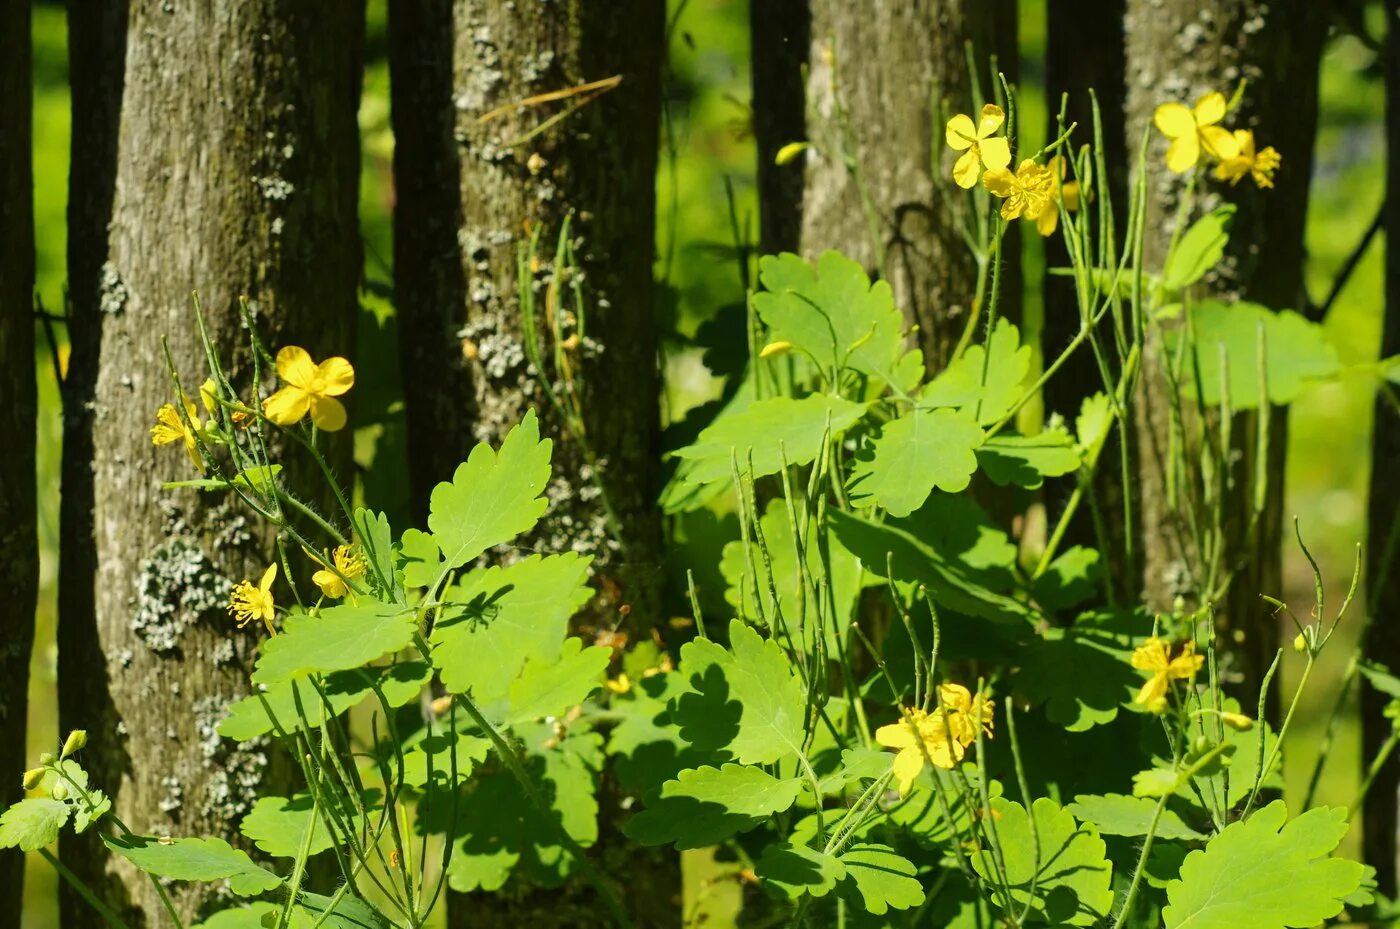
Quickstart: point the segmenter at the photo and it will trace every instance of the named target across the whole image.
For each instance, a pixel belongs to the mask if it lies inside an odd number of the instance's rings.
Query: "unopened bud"
[[[1305,652],[1307,649],[1307,641],[1305,635],[1300,632],[1295,638],[1293,642],[1293,646],[1296,652],[1301,653]]]
[[[1147,710],[1155,715],[1162,715],[1168,708],[1168,700],[1164,697],[1156,697],[1147,704]]]
[[[781,166],[789,164],[795,160],[809,147],[809,143],[805,142],[791,142],[781,147],[776,154],[774,158],[775,165]]]
[[[81,750],[87,744],[87,735],[85,730],[78,729],[70,732],[63,746],[60,758],[66,758]]]
[[[1202,755],[1209,751],[1211,747],[1211,742],[1206,736],[1200,735],[1193,740],[1192,747],[1193,754]]]
[[[1253,728],[1254,724],[1254,720],[1250,717],[1244,714],[1229,712],[1221,712],[1222,721],[1228,726],[1237,731],[1247,731]]]
[[[50,792],[52,798],[56,800],[65,800],[68,796],[68,787],[61,782],[54,785]]]
[[[767,359],[785,354],[791,350],[793,344],[789,341],[781,340],[769,343],[762,348],[759,353],[760,359]]]
[[[39,760],[42,765],[51,765],[58,759],[50,752],[44,752],[39,755]]]
[[[24,774],[22,782],[25,790],[32,790],[39,786],[46,772],[45,767],[38,767],[27,770]]]
[[[451,708],[454,697],[449,694],[437,698],[433,700],[430,706],[432,713],[436,716],[440,716],[448,712]]]

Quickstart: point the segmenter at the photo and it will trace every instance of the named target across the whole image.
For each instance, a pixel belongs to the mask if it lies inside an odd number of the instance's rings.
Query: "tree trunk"
[[[1400,531],[1400,495],[1397,491],[1397,468],[1400,464],[1400,415],[1384,393],[1378,393],[1374,418],[1369,499],[1366,579],[1368,624],[1365,641],[1365,654],[1392,669],[1400,668],[1400,631],[1393,619],[1400,604],[1400,576],[1396,570],[1396,533]],[[1365,800],[1363,815],[1365,861],[1376,868],[1379,891],[1392,899],[1400,882],[1400,772],[1394,760],[1381,768]],[[1400,229],[1400,30],[1394,19],[1400,12],[1400,2],[1388,0],[1385,66],[1387,162],[1384,223],[1387,230]],[[1386,358],[1400,353],[1400,237],[1387,234],[1385,260],[1385,310],[1379,357]],[[1375,757],[1396,723],[1383,712],[1392,698],[1364,684],[1361,693],[1363,768]]]
[[[954,218],[952,199],[962,193],[953,185],[943,126],[947,118],[997,98],[988,56],[997,55],[997,67],[1014,83],[1017,72],[1015,3],[1011,0],[910,0],[902,3],[854,4],[838,0],[810,0],[810,48],[806,94],[807,138],[811,140],[800,204],[764,207],[762,216],[800,214],[800,249],[810,257],[837,248],[888,280],[909,322],[919,326],[917,339],[930,371],[941,370],[966,325],[975,288],[976,265]],[[1002,316],[1019,320],[1020,288],[1017,230],[1012,229],[1003,247]],[[755,75],[771,72],[775,65],[768,56],[785,56],[789,69],[800,66],[775,36],[754,34]],[[966,42],[971,42],[984,100],[972,101]],[[803,111],[801,98],[771,103]]]
[[[548,4],[508,4],[493,0],[405,0],[390,5],[392,116],[396,139],[395,281],[414,506],[422,519],[433,484],[448,478],[476,442],[499,443],[530,407],[536,409],[555,444],[550,510],[520,551],[579,551],[593,556],[595,598],[585,614],[585,625],[641,633],[656,622],[660,588],[659,393],[652,274],[664,5],[660,0],[564,0]],[[448,907],[453,925],[583,925],[607,919],[586,887],[544,892],[510,883],[501,895],[453,896]],[[605,839],[597,851],[613,874],[649,891],[628,896],[640,924],[676,922],[679,876],[675,856],[607,849]],[[530,98],[616,77],[622,81],[543,101]],[[560,233],[567,221],[570,256],[557,260]]]
[[[175,4],[130,0],[106,4],[73,3],[70,12],[74,139],[69,217],[72,358],[66,392],[59,646],[60,714],[65,728],[87,728],[92,736],[81,760],[99,786],[115,795],[115,811],[133,830],[163,835],[231,837],[256,792],[281,792],[273,746],[263,740],[234,745],[213,732],[226,703],[246,695],[258,635],[236,627],[225,610],[232,583],[258,577],[271,558],[271,534],[233,500],[161,489],[161,482],[196,476],[181,448],[155,448],[149,438],[154,412],[175,397],[161,348],[164,336],[182,383],[192,397],[207,371],[194,323],[189,292],[199,289],[209,326],[236,389],[252,392],[252,366],[237,300],[246,294],[268,346],[303,345],[318,359],[351,346],[361,262],[357,223],[358,131],[356,123],[364,26],[362,7],[253,0]],[[150,882],[108,854],[89,835],[61,843],[64,861],[134,926],[167,921]],[[179,883],[169,889],[186,923],[216,898],[209,885]],[[101,921],[70,891],[61,899],[65,927],[96,926]],[[306,463],[292,458],[286,470],[295,486],[308,487]],[[332,452],[348,475],[348,435]]]
[[[1090,90],[1098,100],[1116,235],[1121,239],[1126,230],[1128,157],[1124,125],[1124,0],[1051,0],[1046,11],[1045,81],[1047,114],[1046,139],[1058,138],[1062,95],[1066,95],[1065,125],[1076,125],[1069,150],[1075,152],[1096,139]],[[1123,531],[1119,436],[1116,431],[1102,453],[1092,488],[1105,539],[1098,539],[1091,506],[1080,506],[1070,524],[1065,542],[1121,552]],[[1073,422],[1086,398],[1107,389],[1089,345],[1081,345],[1044,387],[1045,409]],[[1042,283],[1043,311],[1042,342],[1045,366],[1051,363],[1080,331],[1080,315],[1074,285],[1071,278],[1045,273]],[[1079,479],[1073,477],[1046,480],[1045,497],[1051,527],[1057,522]],[[1045,265],[1047,269],[1069,266],[1069,257],[1059,230],[1045,240]],[[1139,579],[1124,576],[1119,558],[1107,562],[1115,591],[1128,591],[1135,598]],[[1104,319],[1098,328],[1103,345],[1112,345],[1112,320]],[[1093,182],[1096,189],[1106,185],[1101,177]]]
[[[33,294],[35,266],[31,142],[30,12],[26,0],[0,1],[0,99],[7,101],[0,109],[0,433],[11,439],[0,459],[0,592],[8,617],[0,622],[0,779],[0,809],[20,800],[24,796],[16,774],[34,763],[26,758],[27,695],[38,578],[35,465],[36,399]],[[19,929],[23,891],[24,856],[16,849],[0,851],[0,929]]]
[[[750,0],[752,115],[757,154],[757,177],[760,217],[760,250],[762,254],[797,251],[801,244],[803,181],[803,159],[797,159],[778,166],[774,159],[785,144],[803,141],[806,133],[804,71],[811,44],[811,12],[808,0]]]
[[[1260,145],[1274,145],[1285,159],[1273,190],[1258,190],[1248,181],[1232,188],[1209,179],[1197,185],[1194,216],[1227,201],[1238,204],[1226,258],[1199,289],[1211,295],[1252,300],[1275,309],[1303,307],[1304,225],[1317,116],[1318,67],[1326,28],[1326,5],[1303,0],[1128,0],[1126,6],[1127,148],[1135,152],[1158,104],[1172,100],[1190,104],[1211,89],[1231,95],[1240,79],[1249,81],[1240,109],[1230,117],[1232,127],[1254,129]],[[1260,523],[1249,526],[1257,414],[1239,414],[1232,430],[1238,456],[1228,516],[1225,559],[1236,571],[1217,618],[1231,683],[1243,694],[1254,695],[1278,647],[1278,625],[1258,595],[1281,590],[1281,528],[1286,420],[1281,410],[1272,409],[1267,464],[1267,503]],[[1170,415],[1162,376],[1160,347],[1148,340],[1137,420],[1138,521],[1144,594],[1151,609],[1167,609],[1178,594],[1198,601],[1202,593],[1184,582],[1183,553],[1166,500],[1164,471]],[[1154,128],[1146,166],[1148,205],[1144,262],[1149,269],[1161,269],[1186,176],[1170,174],[1165,165],[1166,140]]]

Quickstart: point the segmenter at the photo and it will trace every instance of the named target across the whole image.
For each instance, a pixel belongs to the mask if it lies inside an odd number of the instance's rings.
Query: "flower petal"
[[[1221,160],[1238,157],[1240,153],[1240,146],[1235,136],[1229,131],[1217,126],[1205,126],[1200,131],[1202,140],[1208,153]]]
[[[906,721],[902,721],[884,726],[876,730],[875,737],[878,744],[889,748],[904,749],[914,746],[917,741],[913,730]]]
[[[979,146],[982,162],[985,167],[992,170],[1008,168],[1011,160],[1011,155],[1008,140],[1002,136],[983,140]]]
[[[354,368],[348,360],[338,355],[324,360],[316,369],[319,393],[324,396],[338,396],[344,394],[353,387],[355,379]]]
[[[1168,681],[1165,673],[1157,673],[1143,684],[1133,702],[1143,705],[1150,705],[1156,700],[1164,698],[1168,687]]]
[[[1200,148],[1198,136],[1194,132],[1175,139],[1170,145],[1167,155],[1167,163],[1169,170],[1175,173],[1184,173],[1193,169],[1199,160]]]
[[[274,561],[265,571],[261,578],[259,585],[259,589],[264,592],[269,591],[276,578],[278,571],[278,565]]]
[[[1138,670],[1156,672],[1162,672],[1167,668],[1169,647],[1167,642],[1159,638],[1149,638],[1143,645],[1135,649],[1131,657],[1131,665]]]
[[[958,158],[953,169],[953,176],[956,183],[964,189],[970,189],[976,184],[980,168],[978,148],[971,148]]]
[[[972,706],[972,696],[966,687],[956,683],[941,684],[938,691],[943,707],[962,712],[968,712]]]
[[[327,396],[314,396],[310,398],[309,407],[312,422],[320,429],[327,432],[338,431],[346,426],[347,416],[345,408],[339,401]]]
[[[948,120],[945,129],[945,138],[947,145],[957,151],[962,151],[971,147],[976,139],[976,130],[970,117],[964,114],[959,114]]]
[[[317,570],[312,577],[313,583],[317,585],[325,597],[332,599],[339,599],[345,596],[347,589],[342,581],[335,573],[328,570]]]
[[[308,352],[299,346],[285,346],[280,349],[276,358],[276,369],[280,378],[288,384],[304,388],[310,385],[316,374],[316,366]]]
[[[1005,114],[1001,107],[994,104],[987,104],[982,108],[977,129],[977,138],[985,139],[992,135],[1001,127],[1005,120]]]
[[[1009,197],[1013,191],[1013,176],[1005,166],[986,171],[983,176],[983,183],[987,190],[999,197]]]
[[[1154,123],[1161,132],[1169,138],[1175,139],[1195,135],[1197,130],[1195,118],[1192,113],[1185,105],[1178,103],[1167,103],[1159,106],[1154,113]]]
[[[1210,126],[1220,121],[1226,115],[1227,101],[1223,94],[1215,90],[1202,96],[1196,103],[1192,114],[1196,123],[1200,127]]]
[[[1048,237],[1054,234],[1058,226],[1059,214],[1058,208],[1053,205],[1043,210],[1039,216],[1034,220],[1038,233],[1043,237]]]
[[[301,387],[287,386],[277,391],[265,400],[263,406],[266,417],[276,425],[291,426],[300,420],[308,412],[310,397]]]
[[[922,751],[916,747],[910,747],[899,752],[893,763],[893,772],[898,783],[901,796],[907,795],[914,781],[924,767],[924,759]]]

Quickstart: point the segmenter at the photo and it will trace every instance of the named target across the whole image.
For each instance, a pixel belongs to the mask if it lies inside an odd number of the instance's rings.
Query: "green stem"
[[[46,848],[39,848],[38,853],[108,924],[118,929],[129,929],[126,923],[91,891],[83,881]]]

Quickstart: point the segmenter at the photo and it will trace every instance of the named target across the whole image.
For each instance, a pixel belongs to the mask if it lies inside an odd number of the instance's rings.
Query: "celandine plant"
[[[1071,126],[1050,147],[1015,161],[1014,99],[1004,84],[1000,102],[946,122],[965,234],[981,268],[972,318],[949,365],[929,378],[887,286],[835,251],[810,263],[792,254],[763,257],[748,319],[753,352],[743,385],[693,443],[681,449],[662,503],[673,514],[733,501],[740,533],[717,554],[731,616],[708,624],[692,589],[694,636],[673,654],[646,637],[625,649],[571,635],[570,619],[588,598],[589,559],[573,553],[500,556],[545,513],[551,447],[532,412],[495,449],[482,444],[432,495],[427,527],[395,531],[384,514],[352,505],[321,454],[321,433],[343,428],[355,372],[343,358],[316,361],[294,345],[271,354],[252,336],[256,364],[274,367],[282,386],[268,398],[238,395],[206,337],[208,377],[194,402],[176,379],[151,439],[182,448],[202,476],[173,485],[234,496],[277,529],[277,560],[233,589],[230,621],[263,637],[250,697],[231,704],[218,732],[231,741],[276,736],[301,770],[302,792],[260,798],[239,827],[253,854],[216,837],[133,835],[79,765],[82,732],[23,776],[31,795],[0,816],[0,845],[39,851],[72,881],[48,850],[62,829],[91,830],[154,881],[214,881],[244,901],[207,919],[209,929],[423,926],[450,887],[464,891],[586,880],[618,926],[631,925],[623,889],[586,852],[599,839],[599,787],[630,799],[620,831],[636,844],[723,849],[758,922],[796,926],[1291,927],[1380,912],[1362,865],[1331,856],[1347,831],[1348,811],[1276,800],[1292,714],[1346,607],[1327,613],[1319,578],[1312,619],[1296,624],[1307,667],[1277,732],[1224,691],[1211,607],[1232,576],[1215,518],[1191,521],[1201,536],[1187,551],[1202,601],[1156,617],[1119,602],[1095,549],[1064,545],[1069,519],[1094,501],[1093,475],[1143,380],[1142,348],[1150,336],[1174,346],[1167,394],[1183,427],[1173,451],[1181,474],[1209,470],[1178,503],[1193,520],[1232,491],[1218,458],[1231,410],[1283,401],[1339,367],[1318,326],[1261,308],[1193,299],[1193,288],[1222,257],[1230,212],[1221,209],[1179,230],[1162,268],[1142,267],[1145,186],[1135,187],[1123,235],[1114,233],[1101,144],[1070,150]],[[1002,237],[1019,220],[1066,242],[1081,331],[1037,377],[1017,327],[997,315]],[[1280,160],[1246,131],[1226,132],[1227,101],[1214,93],[1191,109],[1170,103],[1157,113],[1172,170],[1267,186]],[[1018,502],[1050,477],[1074,479],[1077,489],[1041,551],[1023,552],[980,504],[994,494]],[[1073,416],[1036,427],[1022,412],[1073,351],[1093,351],[1105,383]],[[294,495],[270,453],[275,432],[305,448],[323,471],[340,510],[327,517]],[[1400,694],[1400,680],[1354,656],[1352,671]],[[78,891],[114,926],[121,919],[81,883]],[[316,887],[307,863],[319,856],[335,879]]]

